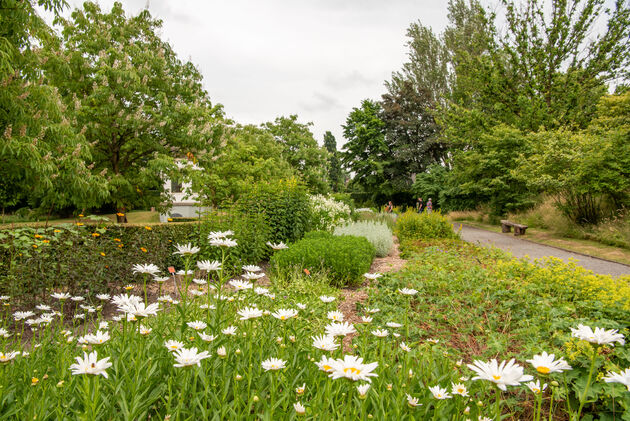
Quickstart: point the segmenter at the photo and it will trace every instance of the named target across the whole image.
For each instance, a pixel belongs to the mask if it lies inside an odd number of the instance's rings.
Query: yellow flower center
[[[544,374],[548,374],[550,371],[551,370],[547,367],[543,366],[540,366],[536,368],[538,372]]]
[[[346,367],[348,368],[344,368],[344,373],[348,373],[349,372],[355,374],[360,374],[361,372],[362,371],[354,367]]]
[[[271,369],[276,369],[279,367],[277,365],[273,364],[271,365]]]
[[[323,369],[326,371],[328,371],[332,369],[332,367],[328,365],[323,365]]]
[[[280,318],[281,320],[285,320],[286,318],[286,316],[281,316]]]
[[[463,393],[464,392],[464,388],[461,388],[461,387],[457,389],[458,394],[459,393]]]
[[[501,376],[499,375],[493,375],[492,378],[493,376],[494,380],[500,380],[501,378]]]

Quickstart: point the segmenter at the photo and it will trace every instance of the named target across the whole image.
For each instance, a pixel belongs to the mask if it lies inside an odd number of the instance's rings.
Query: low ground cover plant
[[[398,217],[395,226],[395,232],[401,242],[409,240],[451,238],[457,238],[458,234],[453,231],[452,224],[439,211],[418,213],[413,210],[409,210]]]
[[[283,276],[296,271],[306,271],[315,275],[325,273],[334,285],[353,285],[362,282],[362,274],[368,272],[375,254],[375,249],[366,238],[346,235],[338,236],[322,231],[316,231],[307,234],[303,239],[291,245],[288,249],[280,251],[273,256],[269,263],[275,276]]]
[[[501,250],[479,247],[457,240],[405,242],[405,255],[410,261],[402,271],[391,275],[376,288],[372,288],[364,309],[376,307],[389,317],[403,319],[405,314],[409,314],[410,342],[423,344],[434,349],[434,354],[446,355],[449,360],[514,359],[524,366],[534,354],[545,352],[564,359],[573,369],[557,375],[540,372],[535,373],[540,381],[539,388],[545,383],[548,387],[540,395],[523,388],[514,390],[505,397],[509,402],[510,419],[535,419],[542,412],[547,420],[550,410],[557,419],[576,419],[578,408],[596,419],[607,419],[626,413],[630,407],[630,395],[626,388],[601,381],[608,373],[624,371],[630,364],[630,355],[621,342],[594,344],[571,332],[579,325],[592,326],[619,331],[622,339],[627,336],[630,323],[630,277],[614,279],[609,276],[595,275],[572,263],[566,264],[556,259],[549,259],[537,265],[524,260],[513,259]],[[412,303],[410,312],[397,301],[397,291],[403,288],[415,289],[422,298]],[[598,379],[585,392],[587,382]],[[376,315],[375,322],[383,323]]]
[[[388,255],[393,246],[393,241],[392,232],[389,228],[386,223],[382,223],[369,221],[359,221],[336,227],[334,231],[334,235],[348,235],[362,237],[366,238],[375,248],[376,257],[383,257]]]

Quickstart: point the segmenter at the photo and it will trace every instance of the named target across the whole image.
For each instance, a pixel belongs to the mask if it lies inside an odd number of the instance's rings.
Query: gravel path
[[[584,255],[549,246],[531,242],[514,236],[513,233],[497,233],[465,225],[463,224],[461,234],[462,239],[468,242],[477,243],[483,246],[494,246],[507,251],[511,252],[513,256],[518,258],[527,256],[532,260],[543,257],[550,256],[556,257],[566,261],[570,258],[578,260],[577,264],[598,274],[607,274],[616,277],[623,275],[630,275],[630,266]],[[459,228],[459,224],[455,225]]]

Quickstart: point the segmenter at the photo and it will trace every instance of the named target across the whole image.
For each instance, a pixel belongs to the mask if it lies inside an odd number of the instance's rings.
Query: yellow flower
[[[62,230],[55,229],[54,232],[56,233],[60,233],[61,231]]]
[[[121,242],[122,240],[118,238],[114,238],[113,241],[117,242]]]
[[[84,224],[80,222],[76,223],[77,226],[83,226]]]
[[[152,230],[152,228],[148,226],[143,227],[147,230]]]
[[[84,215],[82,214],[77,215],[80,217],[84,217]]]
[[[122,248],[124,245],[122,243],[117,246],[120,248]]]
[[[104,257],[107,255],[103,252],[100,252],[100,255]]]
[[[45,243],[49,243],[51,241],[47,240],[42,240],[44,244]]]
[[[120,217],[126,216],[125,215],[125,214],[121,212],[116,213],[116,215]]]
[[[173,218],[167,218],[168,223],[169,222],[172,222],[173,220]]]
[[[93,237],[99,237],[100,235],[99,233],[95,232],[91,234]]]
[[[142,247],[141,246],[140,250],[146,253],[148,250],[146,248]]]
[[[31,386],[36,386],[38,384],[39,380],[37,377],[33,377],[31,380]]]
[[[42,235],[36,234],[33,236],[36,238],[42,238]]]
[[[32,246],[33,248],[37,248],[38,246],[34,244]]]

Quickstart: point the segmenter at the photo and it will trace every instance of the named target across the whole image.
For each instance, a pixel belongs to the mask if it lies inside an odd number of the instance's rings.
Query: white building
[[[192,183],[188,180],[179,181],[167,179],[164,184],[164,188],[170,198],[171,207],[167,214],[160,214],[160,222],[167,222],[169,218],[175,218],[180,217],[193,218],[198,217],[209,209],[205,207],[201,207],[197,199],[197,195],[191,191]],[[186,167],[195,170],[201,170],[203,169],[188,161],[177,161],[177,165],[180,169]]]

